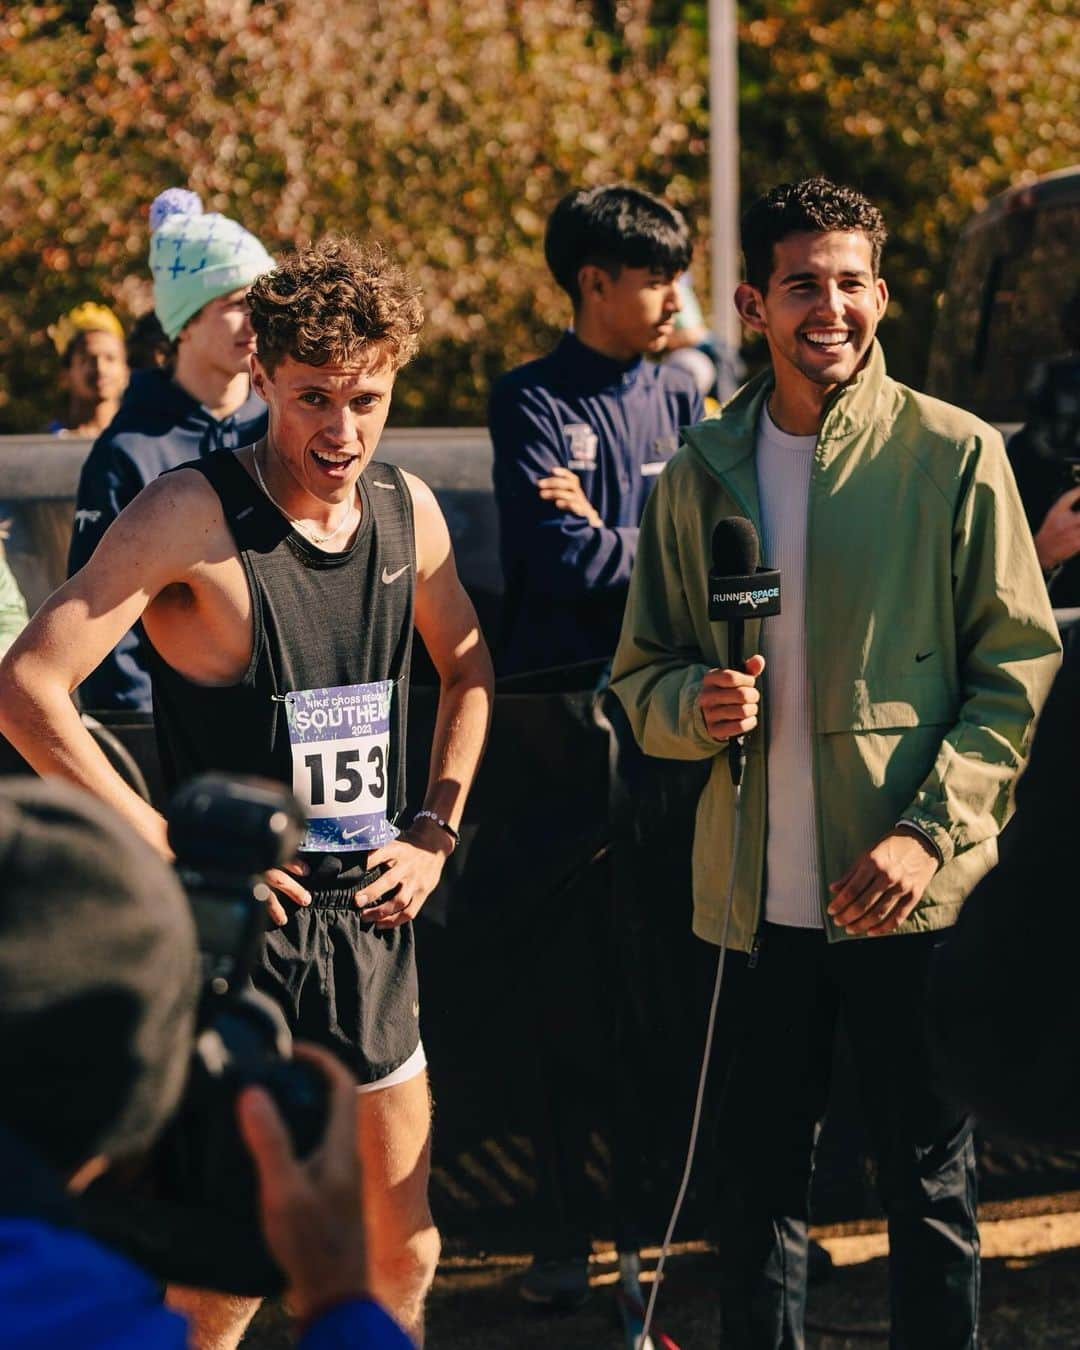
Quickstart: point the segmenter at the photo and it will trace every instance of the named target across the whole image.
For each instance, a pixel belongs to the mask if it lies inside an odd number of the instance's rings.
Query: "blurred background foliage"
[[[258,234],[273,252],[332,229],[382,237],[410,267],[424,286],[429,316],[423,352],[398,383],[397,423],[481,423],[491,378],[549,345],[567,318],[565,302],[545,272],[541,244],[546,214],[572,185],[630,180],[667,196],[688,211],[700,241],[693,272],[702,298],[708,294],[708,124],[706,0],[181,0],[74,0],[66,4],[10,4],[0,10],[0,145],[6,189],[0,198],[0,431],[37,429],[55,412],[57,364],[45,327],[73,303],[93,297],[112,304],[127,322],[149,307],[147,205],[161,188],[184,183]],[[747,0],[739,8],[741,163],[743,203],[775,182],[816,172],[858,184],[884,208],[893,235],[886,269],[894,298],[885,339],[893,372],[917,383],[923,376],[934,305],[952,243],[970,213],[1001,188],[1080,159],[1076,118],[1079,59],[1071,0],[930,0],[845,4],[835,0]]]

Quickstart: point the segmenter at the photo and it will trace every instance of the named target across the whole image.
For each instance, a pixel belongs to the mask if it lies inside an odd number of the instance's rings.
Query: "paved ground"
[[[1080,1193],[1041,1202],[995,1206],[983,1224],[983,1350],[1075,1350],[1080,1344]],[[462,1254],[445,1260],[430,1303],[428,1350],[620,1350],[622,1343],[612,1298],[613,1266],[609,1255],[598,1252],[593,1261],[593,1294],[580,1312],[556,1317],[536,1313],[518,1300],[516,1287],[525,1259]],[[818,1231],[836,1264],[831,1278],[811,1291],[809,1350],[861,1350],[887,1344],[885,1234],[880,1231],[852,1231],[853,1225]],[[712,1303],[713,1259],[702,1244],[684,1244],[670,1259],[657,1322],[682,1350],[720,1350]],[[279,1350],[288,1344],[280,1309],[270,1307],[261,1314],[245,1343],[245,1350]],[[1059,1213],[1030,1213],[1051,1208]]]

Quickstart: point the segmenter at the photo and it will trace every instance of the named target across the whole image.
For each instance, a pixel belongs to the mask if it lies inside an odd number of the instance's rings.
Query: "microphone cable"
[[[703,1055],[685,1165],[672,1213],[663,1240],[648,1301],[638,1346],[643,1348],[649,1346],[649,1336],[665,1263],[689,1185],[698,1139],[726,956],[742,827],[741,797],[743,788],[740,783],[735,785],[735,799],[732,856],[716,976],[708,1019]]]

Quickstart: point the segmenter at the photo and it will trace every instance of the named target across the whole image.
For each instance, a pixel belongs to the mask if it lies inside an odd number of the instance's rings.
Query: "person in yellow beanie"
[[[116,414],[129,377],[122,323],[107,306],[85,301],[64,314],[47,329],[61,361],[68,402],[65,414],[50,423],[48,430],[54,434],[96,436],[102,432]]]

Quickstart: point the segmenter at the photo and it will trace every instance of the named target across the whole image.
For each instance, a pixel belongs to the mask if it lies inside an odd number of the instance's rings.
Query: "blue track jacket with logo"
[[[628,364],[605,357],[566,332],[552,353],[506,373],[495,385],[490,402],[489,423],[494,449],[494,479],[505,590],[502,636],[497,653],[500,674],[564,665],[612,654],[616,646],[642,511],[659,474],[677,447],[680,429],[701,420],[702,400],[689,374],[638,358]],[[539,497],[537,483],[558,465],[572,469],[603,522],[601,529]]]

